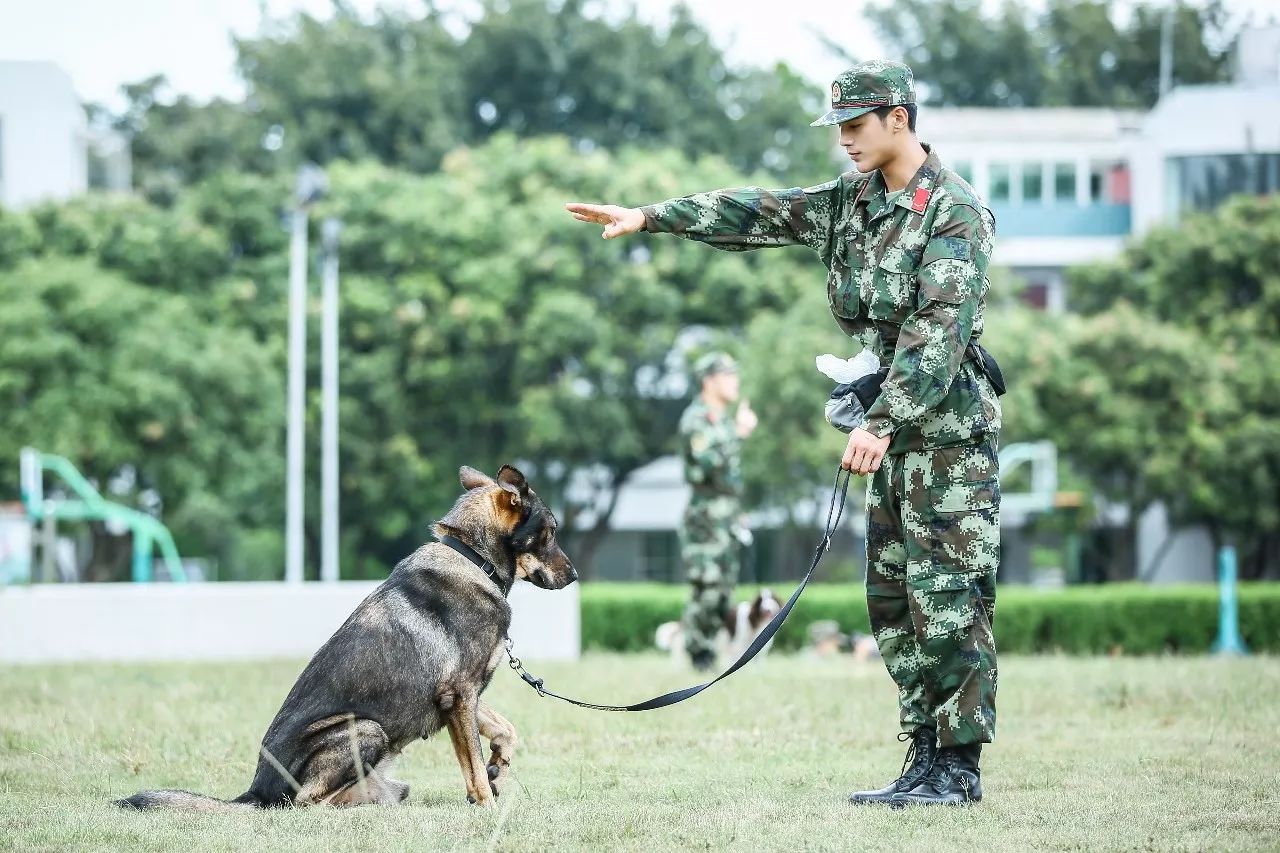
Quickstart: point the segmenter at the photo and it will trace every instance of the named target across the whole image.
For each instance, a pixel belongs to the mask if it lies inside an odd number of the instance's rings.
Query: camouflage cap
[[[914,79],[911,69],[903,63],[880,60],[876,60],[858,64],[838,76],[831,86],[831,110],[810,124],[814,127],[836,125],[849,121],[880,107],[915,103]]]
[[[711,375],[723,373],[736,373],[738,369],[736,361],[729,355],[723,352],[710,352],[697,359],[693,366],[693,372],[696,379],[703,379]]]

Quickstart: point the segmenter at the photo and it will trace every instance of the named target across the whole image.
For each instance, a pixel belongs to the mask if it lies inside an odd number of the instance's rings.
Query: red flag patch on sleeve
[[[923,188],[917,188],[914,193],[911,206],[912,210],[917,213],[923,213],[928,203],[930,196],[930,190]]]

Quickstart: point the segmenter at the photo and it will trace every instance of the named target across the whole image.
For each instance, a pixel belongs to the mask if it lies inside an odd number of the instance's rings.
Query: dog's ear
[[[494,484],[494,480],[478,470],[468,466],[461,466],[459,473],[460,483],[465,489],[470,490],[484,486],[490,486]]]
[[[528,484],[524,475],[517,469],[509,465],[503,465],[497,475],[497,482],[501,485],[514,487],[519,495],[525,495],[528,491]]]
[[[521,522],[523,512],[522,508],[524,501],[518,490],[510,484],[498,482],[499,488],[492,493],[492,499],[500,522],[505,528],[505,532],[509,534],[513,532]]]
[[[500,505],[507,509],[519,513],[521,507],[523,503],[523,498],[519,490],[513,485],[500,481],[496,484],[500,487],[501,491],[497,493],[496,498]]]

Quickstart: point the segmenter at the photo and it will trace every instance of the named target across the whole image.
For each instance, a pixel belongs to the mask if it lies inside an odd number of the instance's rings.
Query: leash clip
[[[513,654],[513,641],[508,637],[504,637],[504,645],[509,661],[509,665],[523,680],[537,691],[540,697],[545,696],[544,680],[535,677],[524,668],[520,659]]]
[[[536,689],[540,696],[545,696],[544,683],[544,679],[536,678],[526,671],[521,671],[520,674],[524,681]]]

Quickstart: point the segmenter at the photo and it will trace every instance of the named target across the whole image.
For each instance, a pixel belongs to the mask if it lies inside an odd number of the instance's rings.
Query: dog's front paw
[[[494,764],[487,765],[487,774],[489,781],[489,785],[494,797],[500,796],[500,791],[498,783],[499,778],[502,774],[500,767]]]
[[[488,779],[477,780],[477,784],[475,789],[468,788],[467,799],[469,804],[480,806],[492,806],[498,794],[498,791],[493,782]],[[480,786],[487,786],[487,790]]]
[[[497,756],[493,756],[486,769],[491,789],[495,797],[500,795],[501,791],[504,786],[509,775],[509,763]]]

